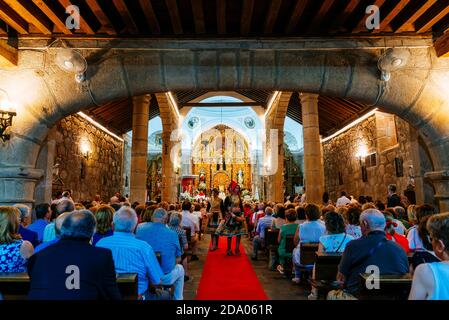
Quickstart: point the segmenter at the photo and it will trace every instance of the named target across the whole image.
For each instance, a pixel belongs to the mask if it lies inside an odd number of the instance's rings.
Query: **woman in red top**
[[[397,224],[394,220],[394,218],[389,215],[385,215],[386,223],[386,227],[385,229],[386,233],[386,237],[387,239],[395,242],[403,248],[407,254],[410,252],[409,245],[409,243],[406,237],[400,234],[396,233],[395,228]]]

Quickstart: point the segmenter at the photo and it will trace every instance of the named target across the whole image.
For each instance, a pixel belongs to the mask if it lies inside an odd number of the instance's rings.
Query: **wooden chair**
[[[138,294],[138,277],[136,273],[126,273],[122,274],[117,274],[117,284],[123,300],[137,300]]]
[[[284,273],[288,278],[292,274],[293,268],[293,264],[292,257],[287,257],[285,258],[284,269]],[[294,236],[292,235],[288,235],[290,236],[286,236],[285,249],[286,253],[290,253],[291,256],[295,247],[294,242]]]
[[[314,279],[310,279],[309,282],[312,286],[318,289],[318,297],[322,296],[326,297],[328,292],[331,290],[339,288],[339,285],[335,281],[338,270],[338,266],[341,260],[342,254],[340,253],[331,253],[315,252],[315,264],[314,266],[315,270]]]
[[[407,300],[412,284],[412,277],[410,274],[400,275],[381,275],[379,278],[379,289],[368,289],[366,284],[370,279],[371,274],[363,273],[359,275],[360,283],[360,287],[359,300]]]
[[[278,247],[279,243],[278,242],[278,238],[280,230],[279,229],[265,228],[265,241],[268,247],[272,246],[273,247]]]
[[[301,265],[313,265],[315,262],[316,253],[318,250],[319,243],[302,243],[301,241],[300,248],[300,259]]]
[[[27,299],[30,286],[30,279],[27,273],[0,273],[0,290],[5,300],[25,300]],[[138,278],[136,273],[127,273],[125,274],[117,274],[117,284],[123,300],[137,300],[138,294]]]
[[[301,265],[297,266],[302,273],[302,276],[306,279],[308,279],[310,274],[313,269],[313,266],[315,262],[315,254],[318,250],[319,243],[305,243],[301,242],[300,245],[300,259]]]
[[[272,260],[274,260],[273,257],[277,254],[276,252],[279,245],[278,240],[278,238],[280,230],[278,229],[266,228],[265,231],[265,237],[266,249],[268,250],[267,254],[268,258],[268,268],[273,267],[270,265]]]

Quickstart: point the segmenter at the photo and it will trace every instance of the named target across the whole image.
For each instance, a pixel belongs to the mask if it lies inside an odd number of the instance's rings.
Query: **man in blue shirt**
[[[113,221],[114,227],[114,233],[111,237],[106,237],[97,242],[96,246],[110,249],[112,253],[117,273],[138,273],[138,292],[140,297],[148,296],[148,289],[150,281],[153,285],[167,284],[173,284],[171,274],[167,275],[164,274],[158,262],[152,247],[147,242],[137,239],[133,233],[137,224],[137,216],[134,210],[129,207],[121,207],[114,215]],[[183,281],[181,287],[175,287],[175,299],[182,299]],[[177,272],[182,274],[181,278],[183,280],[184,270],[177,269]]]
[[[51,214],[49,204],[45,203],[41,203],[43,204],[38,204],[35,209],[36,216],[36,220],[30,225],[29,224],[28,229],[33,231],[37,233],[39,242],[42,242],[45,227],[48,225]]]
[[[13,205],[18,208],[20,212],[20,221],[18,233],[21,235],[23,240],[27,240],[28,241],[32,244],[34,248],[39,245],[38,235],[36,232],[32,231],[27,228],[31,222],[31,215],[30,208],[27,206],[23,204],[15,204],[17,205]]]
[[[161,208],[157,208],[152,215],[152,222],[137,230],[136,237],[148,243],[152,247],[154,251],[160,254],[161,260],[161,266],[162,270],[166,276],[172,280],[168,281],[175,286],[175,300],[182,300],[182,294],[184,282],[184,269],[180,264],[182,255],[179,240],[177,233],[170,229],[165,225],[164,220],[167,214],[165,210]]]
[[[56,238],[50,241],[44,242],[35,247],[34,254],[38,253],[40,251],[56,243],[60,240],[61,236],[61,228],[64,221],[66,217],[70,215],[71,214],[67,212],[62,214],[57,217],[54,224],[55,228]]]
[[[274,218],[272,216],[273,210],[270,206],[265,209],[265,216],[259,219],[256,229],[256,233],[258,233],[259,234],[255,236],[253,240],[253,249],[252,260],[257,260],[257,255],[258,251],[262,248],[264,242],[265,234],[265,228],[271,228],[273,223]]]

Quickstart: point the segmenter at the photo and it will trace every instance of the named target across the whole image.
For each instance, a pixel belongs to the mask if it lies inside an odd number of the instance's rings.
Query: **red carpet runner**
[[[198,289],[197,296],[197,300],[266,300],[268,299],[244,250],[240,244],[241,256],[226,256],[227,239],[220,236],[219,249],[213,252],[209,252],[206,259]],[[235,248],[235,238],[232,247]]]

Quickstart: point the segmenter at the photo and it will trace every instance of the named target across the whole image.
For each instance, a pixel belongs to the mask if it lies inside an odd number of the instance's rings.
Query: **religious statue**
[[[237,181],[239,185],[243,185],[244,181],[243,173],[242,169],[239,169],[239,170],[237,174]]]

